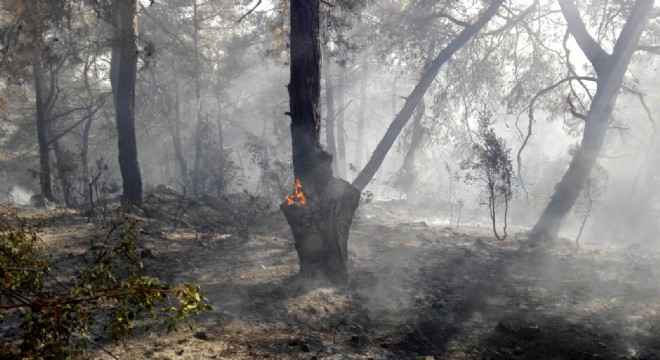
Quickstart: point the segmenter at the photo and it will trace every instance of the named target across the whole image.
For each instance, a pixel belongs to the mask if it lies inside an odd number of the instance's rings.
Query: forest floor
[[[499,241],[478,228],[453,229],[430,226],[423,222],[396,222],[397,207],[373,203],[371,208],[391,215],[387,222],[374,220],[386,216],[369,216],[371,220],[358,219],[352,224],[349,243],[349,285],[343,288],[325,287],[302,291],[297,280],[298,262],[289,228],[280,212],[257,218],[246,239],[219,231],[196,232],[190,227],[176,229],[158,217],[137,216],[147,232],[138,241],[140,248],[152,251],[143,260],[145,273],[169,282],[201,284],[214,310],[192,320],[193,329],[182,326],[177,333],[164,334],[161,330],[139,331],[123,345],[104,345],[118,359],[490,359],[660,359],[660,253],[645,251],[634,246],[628,249],[610,249],[561,243],[541,257],[527,258],[516,251],[524,241],[518,239]],[[71,211],[17,208],[18,214],[42,223],[41,234],[47,252],[56,258],[88,251],[93,239],[108,231]],[[92,358],[110,359],[103,351],[92,350]],[[53,268],[65,272],[70,264]],[[152,203],[152,213],[163,206]]]

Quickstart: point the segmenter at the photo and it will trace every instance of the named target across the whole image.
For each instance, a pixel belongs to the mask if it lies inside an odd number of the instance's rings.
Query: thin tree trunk
[[[135,101],[135,86],[137,66],[137,0],[115,0],[119,3],[116,8],[119,12],[118,16],[120,20],[118,25],[120,46],[118,52],[113,46],[112,63],[118,56],[117,75],[113,74],[111,68],[111,81],[117,81],[113,88],[113,95],[115,95],[116,121],[118,140],[118,156],[123,188],[122,201],[123,205],[139,205],[142,201],[142,182],[137,155],[137,147],[135,133],[134,105]]]
[[[331,157],[320,145],[320,123],[321,119],[319,105],[320,92],[321,48],[319,33],[319,0],[290,0],[291,24],[290,28],[291,78],[289,86],[292,148],[294,174],[297,181],[303,187],[298,192],[303,191],[306,197],[306,202],[283,202],[280,207],[291,227],[300,261],[300,274],[305,281],[326,280],[336,284],[344,284],[348,281],[347,264],[347,249],[348,233],[353,215],[358,206],[360,192],[344,180],[332,178]]]
[[[346,110],[344,102],[344,87],[345,69],[341,66],[338,73],[337,92],[338,115],[337,113],[337,155],[335,159],[335,162],[337,170],[337,175],[339,178],[346,179],[346,142],[345,119],[345,114]]]
[[[367,82],[369,74],[369,62],[365,59],[362,64],[362,75],[360,79],[360,103],[358,112],[356,142],[355,159],[355,169],[362,169],[363,164],[364,142],[364,132],[365,116],[367,105]]]
[[[218,133],[217,136],[220,166],[221,172],[215,176],[217,176],[216,183],[216,192],[218,196],[225,194],[227,187],[227,181],[224,173],[226,166],[226,157],[224,149],[224,139],[223,124],[220,107],[221,105],[220,99],[222,98],[222,73],[218,70],[216,74],[216,98],[218,111],[217,112],[216,124]],[[266,127],[264,124],[263,131],[265,132]]]
[[[188,165],[182,150],[180,106],[180,94],[178,78],[178,71],[175,59],[172,62],[172,68],[174,80],[174,114],[171,129],[171,134],[175,156],[179,165],[179,172],[183,188],[186,189],[188,182]]]
[[[353,182],[353,185],[361,191],[367,186],[381,165],[387,153],[404,127],[411,117],[415,109],[439,72],[441,67],[459,50],[492,18],[503,2],[503,0],[493,0],[490,5],[481,15],[475,23],[467,26],[439,53],[424,72],[419,82],[409,96],[400,112],[398,113],[373,153],[368,163]]]
[[[54,201],[51,178],[51,170],[49,154],[49,147],[47,135],[47,126],[48,120],[46,117],[46,107],[44,103],[43,88],[43,75],[41,65],[41,55],[40,51],[36,49],[32,51],[32,64],[35,87],[35,91],[37,114],[37,137],[39,150],[40,168],[40,177],[41,193],[48,201]]]
[[[193,184],[193,193],[196,197],[201,195],[201,168],[203,153],[202,151],[203,135],[202,102],[201,97],[201,86],[199,72],[199,65],[198,32],[199,27],[198,10],[197,0],[193,0],[193,23],[194,27],[193,32],[194,62],[193,66],[194,70],[195,95],[197,120],[196,124],[195,139],[195,156],[194,161],[193,176],[192,180]]]
[[[403,189],[406,194],[406,199],[410,201],[414,200],[416,176],[415,162],[416,154],[421,144],[424,132],[421,122],[425,111],[425,104],[423,98],[417,107],[413,122],[412,137],[408,150],[406,153],[402,167],[404,176],[403,180]]]
[[[335,121],[336,115],[334,97],[334,92],[332,80],[331,61],[328,59],[325,64],[324,74],[325,84],[326,110],[326,144],[329,152],[333,157],[334,160],[332,164],[333,174],[338,175],[337,160],[336,162],[337,155],[335,133]]]
[[[80,154],[82,181],[82,192],[84,195],[84,203],[89,199],[88,189],[89,189],[88,185],[90,181],[90,176],[88,160],[89,146],[89,137],[94,114],[91,103],[87,110],[86,116],[87,118],[83,126],[83,129],[81,141],[81,150]],[[83,70],[83,82],[85,87],[85,91],[89,94],[92,93],[89,81],[89,71],[92,61],[87,61]]]
[[[653,0],[638,0],[635,5],[627,22],[623,28],[611,55],[607,55],[602,49],[594,51],[594,43],[584,38],[590,36],[576,22],[574,4],[569,0],[561,0],[560,4],[569,23],[569,28],[579,42],[588,42],[590,46],[580,45],[598,72],[597,90],[586,118],[583,138],[565,174],[557,185],[549,203],[531,232],[530,240],[535,243],[545,243],[553,241],[557,236],[566,214],[570,211],[588,179],[602,147],[619,91],[632,56],[636,49],[641,35],[648,21],[653,5]]]

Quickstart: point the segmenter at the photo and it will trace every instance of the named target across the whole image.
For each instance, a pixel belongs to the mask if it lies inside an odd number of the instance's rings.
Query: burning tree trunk
[[[560,4],[568,25],[568,29],[596,71],[598,76],[596,93],[586,118],[583,139],[562,179],[555,187],[555,192],[546,208],[531,232],[531,240],[537,243],[546,243],[556,238],[563,220],[574,204],[587,181],[603,144],[614,106],[632,55],[637,48],[640,37],[649,19],[653,5],[653,0],[638,0],[635,4],[630,16],[622,30],[611,55],[606,53],[589,34],[579,15],[578,10],[572,0],[559,0]]]
[[[332,156],[322,149],[319,141],[320,117],[319,101],[320,93],[321,48],[319,34],[319,0],[290,0],[291,22],[291,78],[289,86],[293,165],[296,184],[293,195],[280,206],[291,227],[300,261],[300,273],[306,281],[329,281],[335,284],[345,284],[348,278],[347,271],[347,246],[348,234],[353,215],[358,205],[360,192],[346,181],[332,177]]]
[[[415,109],[439,72],[441,67],[477,33],[494,15],[503,2],[503,0],[493,0],[489,6],[474,23],[467,26],[436,56],[423,73],[419,82],[408,97],[401,111],[398,113],[373,153],[371,158],[353,182],[354,186],[362,190],[368,185],[378,170],[389,150],[404,127],[411,117]]]

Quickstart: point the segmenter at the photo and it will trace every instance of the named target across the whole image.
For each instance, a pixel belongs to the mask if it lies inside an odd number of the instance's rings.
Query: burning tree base
[[[300,261],[300,274],[306,282],[327,281],[339,285],[344,285],[348,282],[347,263],[347,246],[349,231],[353,216],[359,204],[360,191],[345,181],[340,179],[332,179],[322,193],[310,198],[305,204],[285,202],[280,206],[292,230],[296,248]]]

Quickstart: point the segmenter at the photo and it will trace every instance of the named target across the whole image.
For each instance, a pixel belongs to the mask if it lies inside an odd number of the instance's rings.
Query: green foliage
[[[73,281],[64,284],[51,275],[48,262],[40,258],[38,248],[39,241],[36,230],[3,207],[0,212],[0,318],[3,324],[21,321],[21,331],[12,341],[0,345],[0,352],[14,358],[65,358],[83,354],[88,346],[90,334],[98,337],[97,327],[116,343],[132,335],[136,320],[161,316],[168,331],[176,330],[177,324],[194,315],[211,309],[198,286],[187,284],[176,286],[161,283],[157,278],[135,274],[142,266],[136,242],[139,231],[138,224],[127,215],[114,223],[101,244],[95,246],[96,252],[83,255],[84,264]]]
[[[500,240],[504,240],[507,235],[506,231],[507,223],[508,204],[514,194],[512,185],[513,171],[510,150],[507,146],[505,140],[497,136],[492,127],[492,112],[484,110],[479,113],[479,121],[477,135],[477,141],[473,145],[473,153],[472,158],[464,161],[460,164],[460,169],[466,171],[465,180],[466,184],[479,184],[483,187],[492,222],[494,235]],[[504,204],[504,218],[503,237],[498,234],[496,226],[496,211],[498,206]]]

